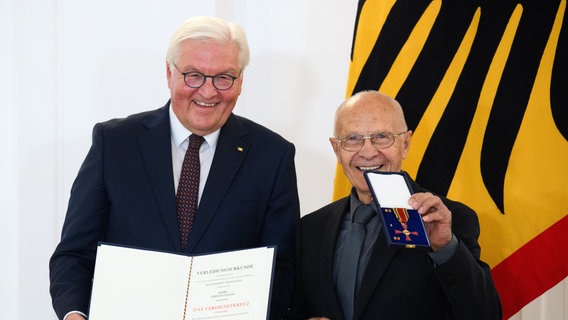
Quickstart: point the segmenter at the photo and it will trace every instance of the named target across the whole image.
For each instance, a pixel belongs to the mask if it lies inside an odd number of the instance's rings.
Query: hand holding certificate
[[[380,172],[366,171],[365,177],[373,196],[375,203],[379,209],[388,240],[390,245],[400,245],[410,248],[415,248],[416,246],[429,247],[430,243],[420,214],[409,205],[408,201],[411,195],[411,190],[403,174],[398,172]]]
[[[187,320],[208,319],[267,319],[274,257],[274,247],[265,247],[195,256],[191,257],[182,255],[102,244],[98,247],[89,319],[99,320],[122,319],[152,320],[157,319]]]

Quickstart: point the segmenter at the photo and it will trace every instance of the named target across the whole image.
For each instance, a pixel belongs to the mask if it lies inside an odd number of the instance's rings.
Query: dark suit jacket
[[[176,211],[168,104],[160,109],[98,124],[94,127],[92,145],[73,185],[61,239],[50,261],[50,290],[55,311],[61,319],[70,310],[88,311],[97,243],[100,241],[173,252],[181,252]],[[299,218],[299,207],[294,160],[295,148],[292,144],[273,132],[247,119],[232,114],[221,130],[211,169],[208,177],[185,253],[196,254],[271,245],[278,245],[271,311],[276,314],[286,308],[290,300],[294,276],[294,236]]]
[[[501,309],[499,299],[495,290],[488,265],[480,261],[480,248],[477,241],[480,231],[477,217],[474,211],[460,203],[441,198],[451,211],[453,220],[452,229],[459,242],[459,246],[454,256],[447,262],[438,266],[434,265],[426,250],[388,247],[385,237],[380,236],[376,243],[362,282],[354,313],[354,319],[376,320],[381,319],[401,319],[410,320],[421,319],[440,320],[445,319],[474,320],[501,319]],[[343,315],[333,283],[333,260],[336,244],[336,240],[344,214],[349,210],[349,197],[345,197],[301,218],[298,236],[297,274],[298,278],[295,306],[289,315],[289,319],[305,319],[310,317],[323,316],[335,320],[343,320]],[[416,192],[426,191],[411,181],[412,189]]]

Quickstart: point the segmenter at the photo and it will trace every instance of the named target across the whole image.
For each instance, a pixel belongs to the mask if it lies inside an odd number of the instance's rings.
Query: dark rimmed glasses
[[[235,80],[240,76],[233,76],[229,74],[206,75],[200,72],[194,71],[185,72],[181,72],[175,63],[173,63],[174,66],[179,73],[183,75],[185,84],[189,87],[194,88],[199,88],[203,86],[207,78],[211,78],[214,87],[218,90],[226,90],[230,89],[233,85]]]

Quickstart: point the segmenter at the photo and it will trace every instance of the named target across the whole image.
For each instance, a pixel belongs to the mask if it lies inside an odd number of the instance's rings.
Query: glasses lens
[[[388,132],[380,132],[382,133],[372,134],[370,138],[373,145],[378,149],[390,147],[394,142],[394,136],[392,133]]]
[[[363,136],[359,135],[350,135],[340,140],[341,142],[341,146],[347,151],[356,151],[360,150],[364,143],[365,139]]]
[[[198,88],[202,86],[204,84],[205,80],[205,75],[202,74],[197,72],[192,72],[185,74],[185,75],[184,79],[186,84],[190,87],[194,88]]]
[[[233,83],[234,83],[234,79],[232,76],[225,74],[220,74],[213,77],[213,83],[216,88],[220,90],[226,90],[232,87]]]

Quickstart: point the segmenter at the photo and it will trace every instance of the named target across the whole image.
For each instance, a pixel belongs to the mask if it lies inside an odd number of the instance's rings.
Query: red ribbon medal
[[[410,235],[413,235],[418,236],[418,232],[414,231],[410,231],[407,229],[407,225],[409,218],[408,210],[405,208],[393,208],[394,213],[397,219],[401,224],[403,228],[403,230],[394,230],[396,235],[397,234],[404,234],[405,236],[405,240],[407,241],[411,241]]]

